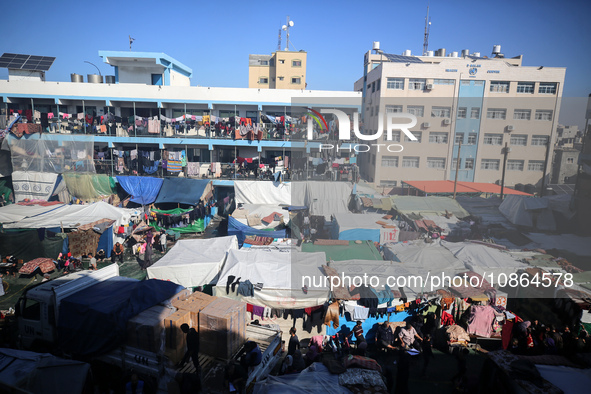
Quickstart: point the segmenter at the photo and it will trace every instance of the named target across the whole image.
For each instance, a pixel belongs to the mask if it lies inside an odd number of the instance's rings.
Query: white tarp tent
[[[544,231],[556,231],[556,222],[554,216],[554,212],[559,213],[569,220],[576,214],[568,208],[571,200],[571,195],[548,196],[541,198],[513,195],[508,195],[499,207],[499,211],[512,223],[516,225],[533,228]]]
[[[439,273],[452,276],[458,273],[466,271],[466,266],[446,248],[442,246],[439,240],[432,243],[426,243],[422,240],[418,241],[405,243],[385,244],[383,250],[385,260],[400,260],[405,267],[422,268],[431,270],[432,275]]]
[[[259,204],[278,205],[282,204],[291,205],[292,195],[291,183],[282,183],[254,181],[234,181],[235,198],[236,204]]]
[[[309,207],[311,215],[323,215],[328,221],[333,214],[350,212],[348,208],[349,201],[351,197],[352,186],[345,182],[329,182],[310,181],[306,182],[292,182],[292,205]]]
[[[62,209],[67,205],[63,204],[57,204],[48,206],[34,205],[26,205],[13,204],[1,207],[0,208],[0,223],[2,223],[4,227],[13,223],[18,222],[26,218],[32,217],[46,213],[50,211]]]
[[[244,249],[240,250],[230,250],[225,264],[214,290],[214,295],[238,299],[255,305],[286,309],[300,309],[324,304],[328,300],[329,288],[323,285],[315,287],[309,287],[305,293],[303,287],[303,278],[307,276],[314,277],[322,277],[321,266],[326,263],[325,253],[304,253],[291,250],[279,250]],[[231,292],[227,295],[226,288],[229,276],[233,276],[242,282],[249,280],[254,286],[258,283],[262,284],[262,290],[254,290],[254,297],[245,297]]]
[[[280,225],[283,221],[286,225],[289,221],[289,212],[278,205],[248,204],[243,204],[240,209],[235,210],[231,216],[243,224],[256,229],[266,229],[268,228],[273,229]],[[278,213],[283,216],[281,221],[274,221],[267,223],[260,221],[264,218],[274,213]],[[254,224],[259,222],[261,224]]]
[[[347,213],[338,213],[334,215],[336,224],[334,228],[333,238],[343,240],[369,240],[375,242],[383,242],[383,233],[391,232],[400,233],[395,221],[383,218],[384,214],[370,213],[359,214]],[[386,223],[394,228],[385,228],[376,222]],[[398,241],[396,237],[392,241]]]
[[[221,237],[208,239],[190,239],[178,241],[167,253],[167,254],[151,266],[147,268],[147,275],[149,279],[155,279],[168,280],[186,287],[191,287],[200,286],[211,283],[217,276],[223,267],[228,251],[234,249],[238,249],[238,242],[236,236]]]
[[[481,275],[492,273],[495,275],[494,279],[496,282],[498,274],[504,273],[508,275],[517,271],[528,267],[528,265],[518,261],[508,253],[485,245],[468,242],[462,242],[456,243],[441,241],[441,245],[448,249],[454,256],[463,262],[466,268]]]
[[[563,234],[555,235],[539,233],[526,233],[527,237],[533,241],[533,243],[525,246],[529,248],[542,248],[546,250],[554,249],[565,250],[580,256],[591,256],[591,237],[584,237],[571,234]]]

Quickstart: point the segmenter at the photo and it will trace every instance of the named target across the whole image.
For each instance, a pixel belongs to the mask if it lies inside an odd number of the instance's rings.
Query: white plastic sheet
[[[282,204],[291,205],[291,200],[292,196],[291,191],[291,183],[276,183],[268,181],[234,181],[235,196],[236,204],[255,204],[278,205]]]

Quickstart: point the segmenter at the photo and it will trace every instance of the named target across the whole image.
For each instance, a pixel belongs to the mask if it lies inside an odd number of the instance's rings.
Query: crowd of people
[[[582,353],[591,352],[591,341],[588,333],[582,325],[574,327],[565,326],[562,330],[558,330],[554,325],[546,325],[535,319],[533,322],[527,321],[516,323],[512,331],[512,336],[508,350],[515,354],[530,355],[540,355],[544,354],[557,355],[571,355],[577,353]]]

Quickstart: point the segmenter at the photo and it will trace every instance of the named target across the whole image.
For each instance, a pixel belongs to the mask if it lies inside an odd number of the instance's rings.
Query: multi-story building
[[[552,171],[551,184],[575,184],[578,171],[578,160],[580,153],[579,149],[559,147],[554,149],[554,156],[552,166]]]
[[[154,152],[185,151],[187,161],[203,163],[233,163],[237,157],[266,159],[280,156],[305,157],[318,143],[293,142],[291,133],[273,133],[274,128],[281,130],[289,129],[288,117],[294,101],[300,106],[312,105],[317,100],[338,108],[338,103],[331,104],[335,97],[352,99],[358,108],[361,102],[361,92],[313,91],[301,89],[304,79],[293,89],[222,88],[190,86],[192,70],[175,59],[163,53],[148,53],[101,51],[99,55],[104,62],[113,66],[113,76],[106,77],[106,82],[89,75],[89,83],[84,83],[79,75],[72,75],[73,82],[50,82],[43,79],[9,81],[0,79],[0,109],[3,115],[31,113],[31,122],[43,124],[43,117],[49,121],[42,134],[32,134],[27,138],[44,140],[92,142],[103,172],[113,175],[118,175],[117,152],[137,150]],[[215,122],[230,122],[233,127],[245,121],[264,126],[266,132],[251,139],[214,128]],[[293,59],[301,59],[301,69],[305,70],[305,52],[279,52],[273,55],[286,60],[291,68]],[[163,168],[159,168],[155,176],[167,175]],[[285,72],[287,78],[295,75]],[[103,160],[110,157],[114,160]]]
[[[363,93],[362,118],[366,134],[374,134],[378,127],[378,115],[390,113],[411,113],[419,120],[411,130],[418,141],[413,141],[398,132],[393,134],[393,141],[402,144],[403,150],[397,153],[375,149],[360,155],[359,164],[362,177],[378,185],[394,187],[406,180],[454,180],[458,170],[457,179],[463,181],[500,183],[502,176],[504,146],[508,146],[505,185],[531,184],[541,188],[544,176],[548,180],[557,125],[559,106],[566,68],[522,66],[522,56],[506,59],[500,52],[500,46],[496,46],[491,58],[466,50],[445,56],[445,48],[436,52],[430,51],[427,56],[414,56],[408,51],[402,56],[383,53],[378,47],[364,55],[364,76],[354,83],[354,90]]]
[[[306,89],[307,85],[306,80],[307,54],[304,50],[298,51],[277,51],[269,55],[249,55],[249,88],[270,89]]]
[[[558,124],[557,129],[557,136],[556,145],[560,147],[569,148],[574,148],[580,150],[582,141],[582,133],[577,125],[566,126]]]

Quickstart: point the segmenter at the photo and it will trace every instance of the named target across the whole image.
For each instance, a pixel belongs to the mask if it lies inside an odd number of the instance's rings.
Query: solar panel
[[[0,67],[4,68],[37,71],[47,71],[52,65],[56,57],[35,56],[33,55],[18,54],[4,53],[0,58]]]
[[[416,57],[412,56],[406,56],[390,54],[384,54],[385,57],[392,62],[401,63],[422,63],[424,62],[420,59]]]

